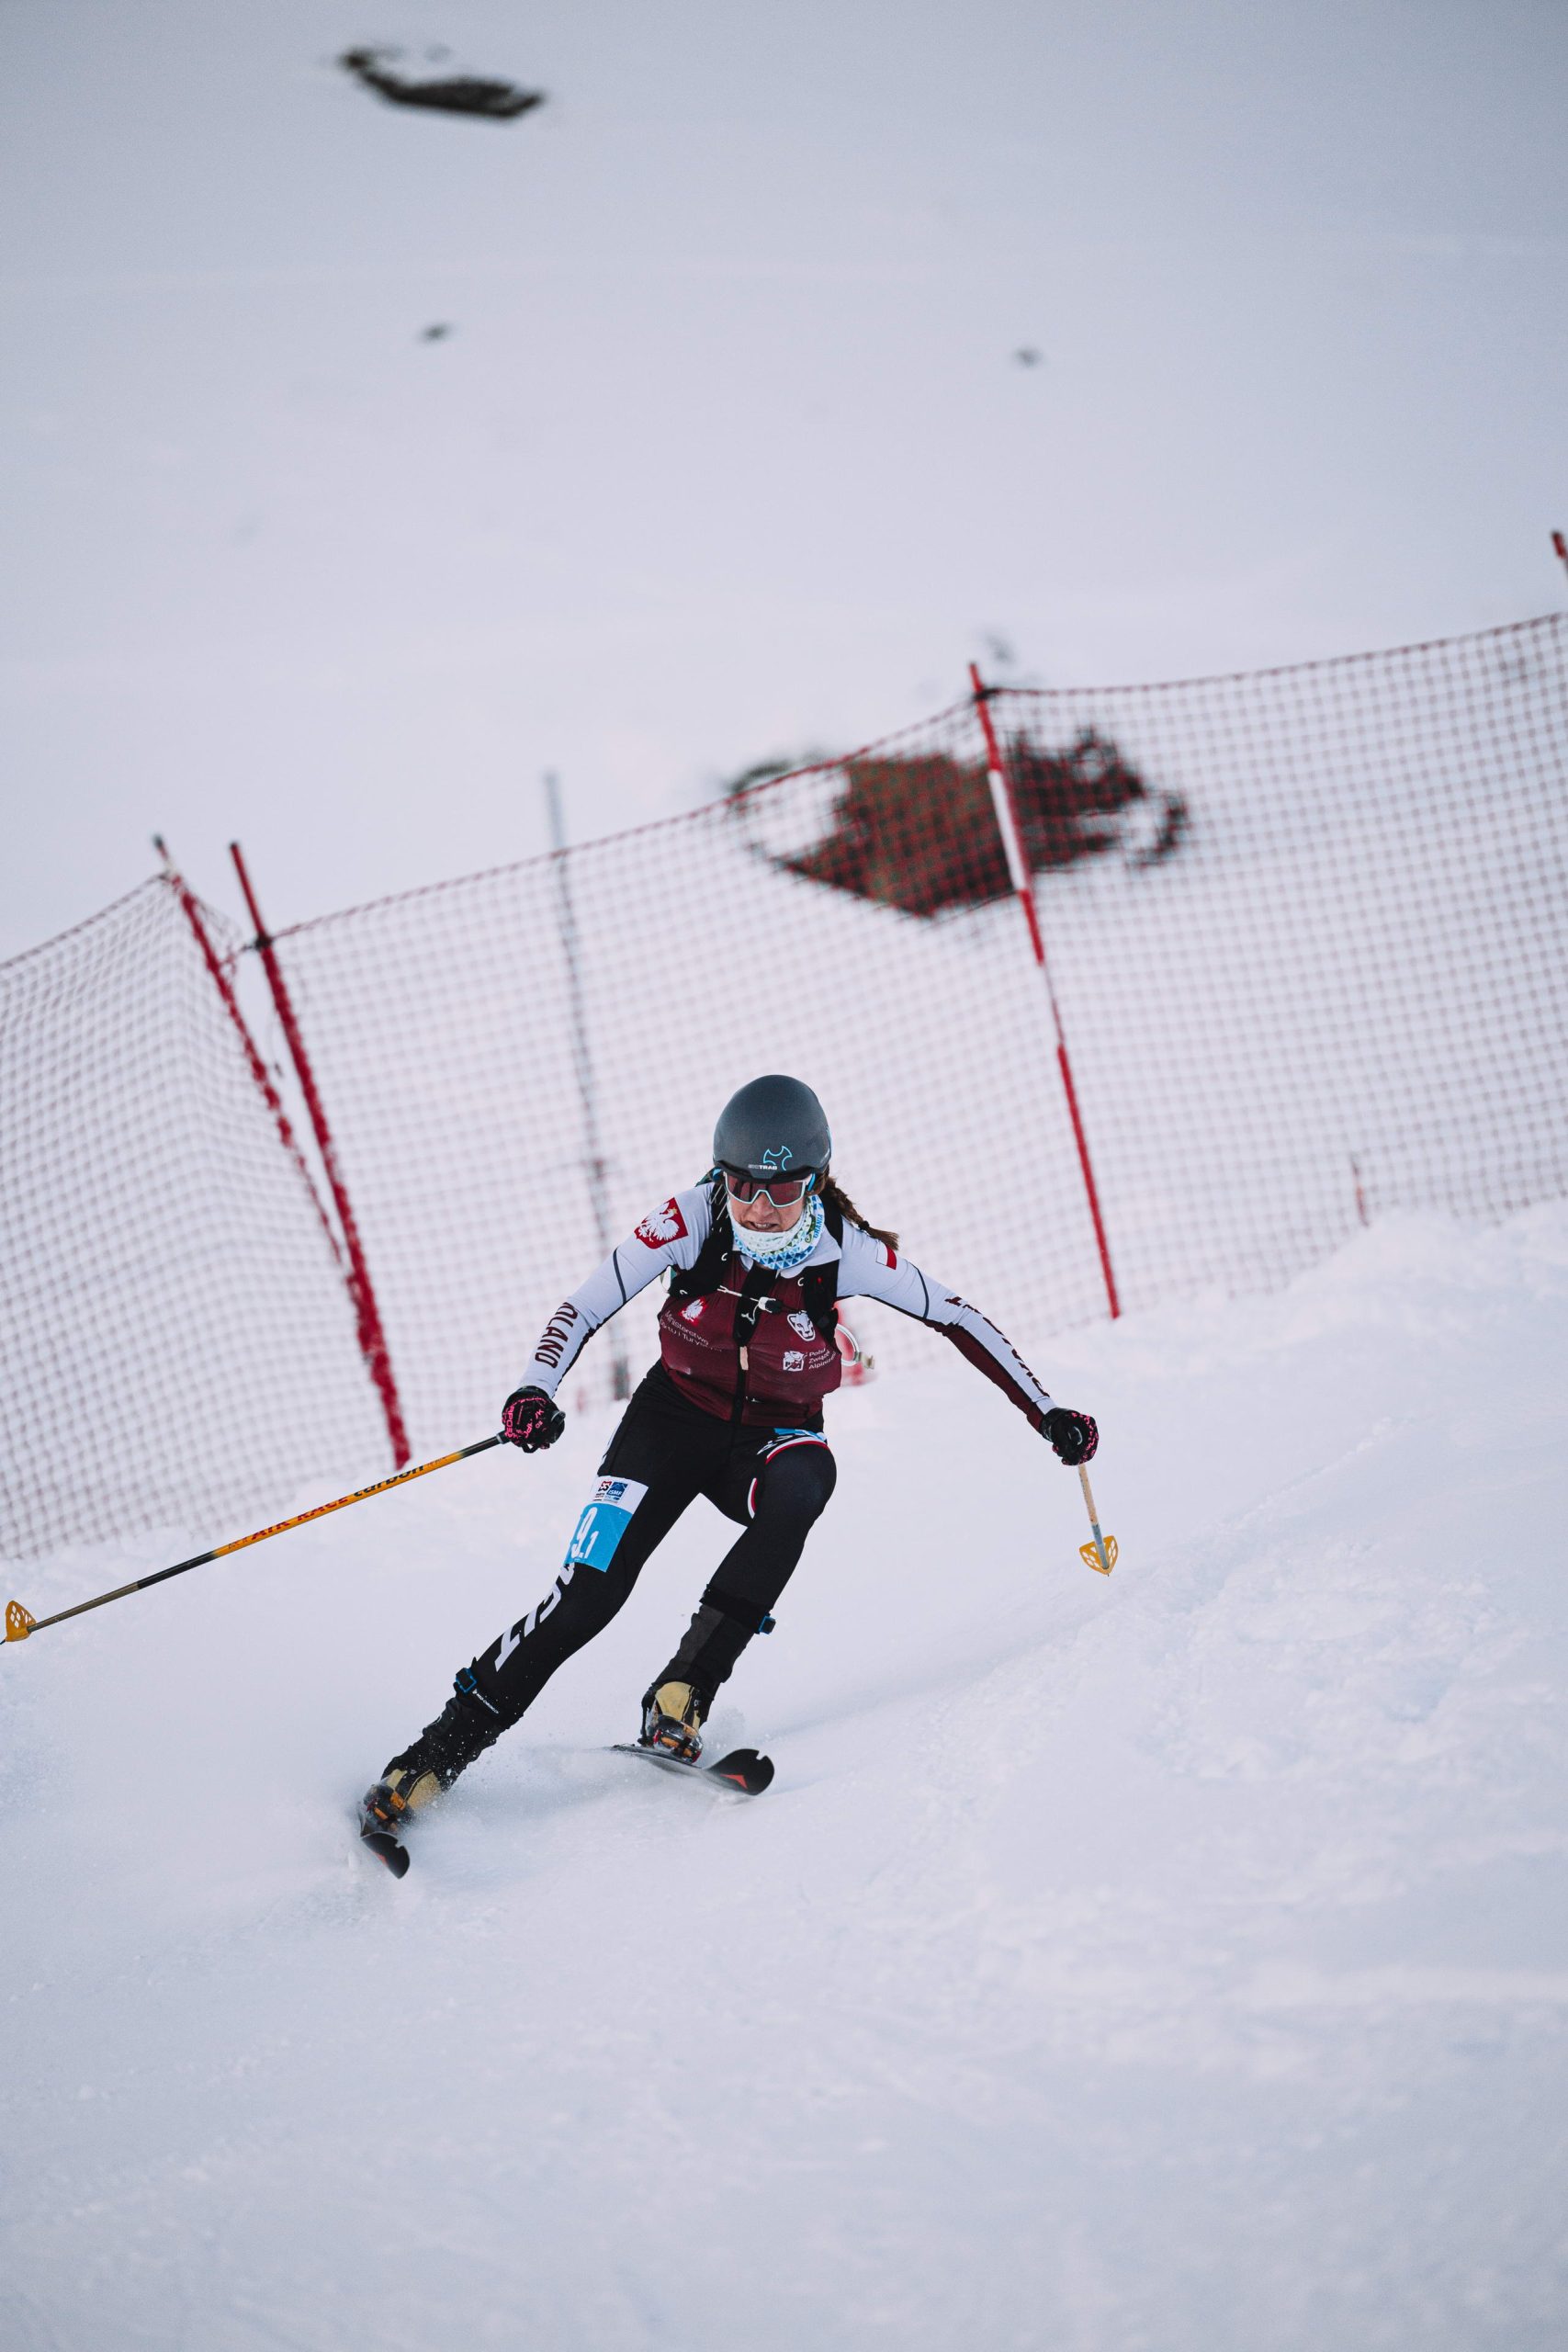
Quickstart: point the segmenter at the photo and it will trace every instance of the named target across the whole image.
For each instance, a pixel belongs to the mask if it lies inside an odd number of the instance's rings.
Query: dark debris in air
[[[397,69],[392,62],[402,53],[395,49],[356,48],[344,51],[336,61],[342,68],[389,104],[499,120],[513,119],[544,104],[547,94],[499,79],[466,74],[417,78]]]
[[[434,322],[422,330],[418,340],[426,343],[434,343],[448,338],[455,331],[449,322]]]

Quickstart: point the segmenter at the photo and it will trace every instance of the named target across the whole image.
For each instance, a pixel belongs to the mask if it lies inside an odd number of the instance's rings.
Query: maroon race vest
[[[840,1384],[842,1364],[835,1340],[837,1265],[804,1270],[779,1279],[746,1263],[735,1250],[728,1216],[716,1182],[713,1197],[714,1227],[690,1272],[672,1275],[670,1295],[659,1316],[662,1366],[687,1399],[717,1418],[762,1426],[783,1426],[819,1418],[821,1400]],[[829,1228],[838,1238],[840,1221],[829,1210]]]

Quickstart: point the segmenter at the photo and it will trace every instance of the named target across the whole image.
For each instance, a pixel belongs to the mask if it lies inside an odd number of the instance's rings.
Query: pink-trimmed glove
[[[1098,1447],[1098,1426],[1091,1417],[1068,1408],[1055,1408],[1042,1418],[1041,1430],[1060,1460],[1068,1466],[1077,1466],[1092,1458]]]
[[[534,1385],[513,1391],[503,1406],[500,1434],[525,1452],[531,1453],[551,1446],[563,1434],[566,1426],[564,1414],[546,1392]]]

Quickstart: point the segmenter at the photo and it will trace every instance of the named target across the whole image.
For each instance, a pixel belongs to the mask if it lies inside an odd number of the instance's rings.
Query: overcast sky
[[[1568,12],[1560,2],[965,0],[417,5],[397,0],[0,0],[0,378],[6,551],[0,696],[8,853],[0,865],[0,955],[73,922],[150,871],[155,828],[207,894],[232,905],[223,844],[242,836],[273,923],[542,847],[541,770],[558,767],[578,837],[690,803],[760,756],[863,741],[955,697],[970,657],[1046,684],[1189,675],[1463,631],[1568,602],[1547,535],[1568,521],[1564,150]],[[388,107],[332,65],[338,50],[372,40],[546,88],[547,107],[505,126]]]

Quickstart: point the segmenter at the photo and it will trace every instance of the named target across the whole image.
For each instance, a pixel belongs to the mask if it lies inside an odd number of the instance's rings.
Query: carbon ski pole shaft
[[[6,1605],[5,1642],[22,1642],[37,1631],[104,1606],[200,1566],[425,1476],[494,1447],[504,1441],[499,1433],[422,1464],[412,1465],[381,1481],[186,1559],[40,1620],[36,1618],[14,1599]]]
[[[1079,1476],[1092,1533],[1092,1542],[1079,1546],[1079,1554],[1086,1566],[1107,1577],[1111,1575],[1119,1555],[1117,1539],[1101,1533],[1087,1467],[1079,1464]]]

